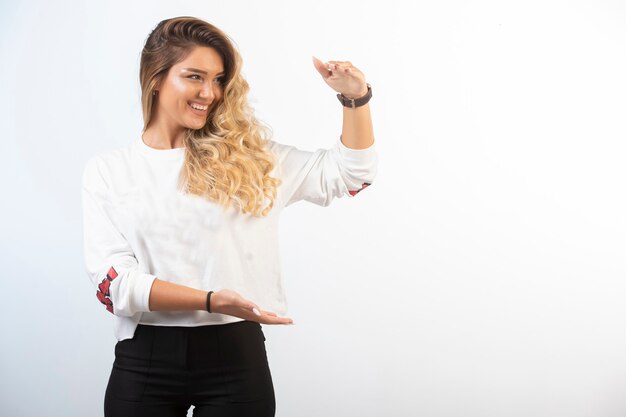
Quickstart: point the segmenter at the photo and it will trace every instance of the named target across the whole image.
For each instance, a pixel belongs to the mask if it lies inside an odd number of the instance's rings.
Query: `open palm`
[[[229,289],[223,289],[212,294],[210,302],[211,306],[211,312],[229,315],[264,324],[293,324],[293,320],[285,317],[278,317],[276,313],[260,309],[256,304],[246,299],[236,292]],[[259,314],[255,314],[256,309]]]

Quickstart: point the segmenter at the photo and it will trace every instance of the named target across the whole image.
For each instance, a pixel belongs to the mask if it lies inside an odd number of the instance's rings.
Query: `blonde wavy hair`
[[[144,131],[151,121],[155,104],[154,90],[159,81],[166,77],[171,67],[182,60],[197,46],[213,47],[223,59],[224,69],[223,96],[209,113],[206,124],[200,129],[187,129],[184,136],[185,162],[179,177],[179,189],[214,201],[225,207],[233,205],[244,213],[250,213],[256,216],[266,216],[273,207],[280,180],[269,175],[276,163],[273,155],[267,148],[271,135],[271,129],[257,120],[247,101],[248,84],[241,74],[242,60],[231,39],[222,31],[208,22],[194,17],[182,16],[161,21],[150,33],[142,50],[140,64],[140,77]]]

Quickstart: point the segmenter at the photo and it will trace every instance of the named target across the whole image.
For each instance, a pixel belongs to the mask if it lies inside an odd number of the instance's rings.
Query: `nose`
[[[214,86],[210,83],[204,83],[200,92],[199,95],[201,98],[206,99],[212,102],[214,100],[215,96]]]

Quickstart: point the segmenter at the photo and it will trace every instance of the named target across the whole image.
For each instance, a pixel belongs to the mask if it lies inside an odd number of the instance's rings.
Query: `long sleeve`
[[[109,190],[102,174],[103,159],[96,155],[87,161],[84,168],[82,184],[84,259],[87,274],[96,289],[96,297],[105,306],[107,310],[117,316],[132,316],[141,312],[149,311],[149,296],[151,287],[156,276],[140,270],[138,262],[128,242],[115,225],[113,213],[114,207],[111,203]]]
[[[378,156],[374,144],[364,149],[354,149],[346,147],[339,138],[330,149],[318,149],[312,152],[298,149],[293,146],[281,144],[272,141],[272,146],[278,156],[282,181],[281,190],[286,206],[300,200],[305,200],[321,206],[328,206],[334,198],[339,198],[345,195],[352,197],[365,188],[372,184],[377,172]]]

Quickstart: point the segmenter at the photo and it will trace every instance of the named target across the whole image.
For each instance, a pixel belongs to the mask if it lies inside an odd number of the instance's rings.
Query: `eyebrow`
[[[208,72],[199,69],[193,68],[185,68],[182,70],[187,71],[199,73],[206,75],[207,73]],[[224,71],[223,71],[215,75],[223,75],[225,74]]]

